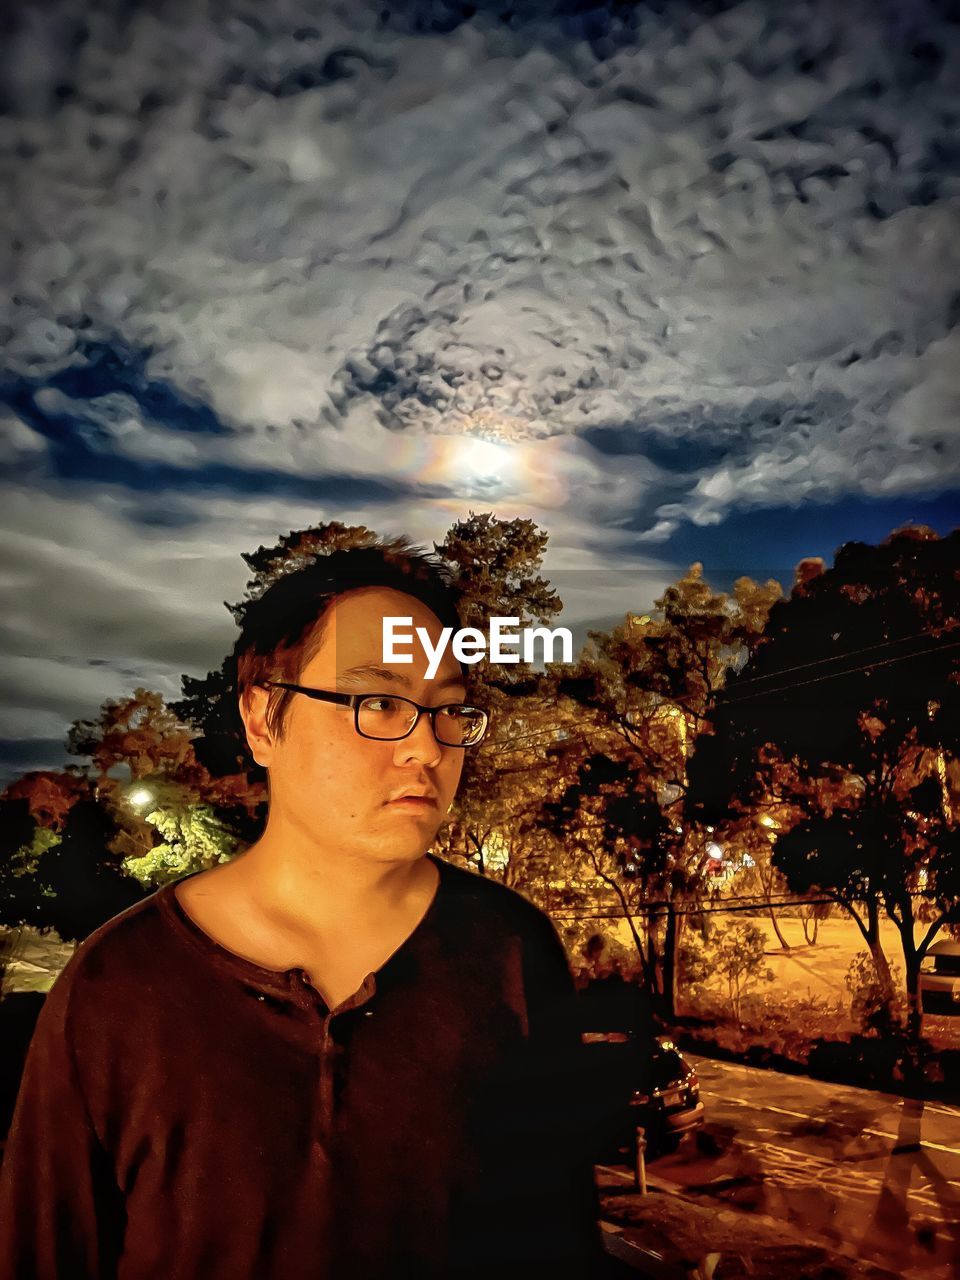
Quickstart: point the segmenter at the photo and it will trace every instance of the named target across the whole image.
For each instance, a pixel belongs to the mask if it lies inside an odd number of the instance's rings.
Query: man
[[[572,982],[559,940],[547,917],[521,896],[427,853],[457,789],[465,754],[484,736],[487,715],[469,701],[460,666],[448,652],[432,681],[422,651],[411,665],[383,662],[382,618],[407,615],[437,643],[442,625],[460,626],[450,590],[429,558],[406,550],[368,548],[332,554],[281,578],[246,608],[233,656],[240,713],[251,755],[268,772],[268,818],[261,838],[232,861],[167,886],[103,926],[79,947],[47,998],[29,1053],[0,1180],[0,1275],[36,1279],[111,1276],[123,1280],[375,1280],[593,1276],[601,1273],[596,1199],[578,1094],[579,1049]]]

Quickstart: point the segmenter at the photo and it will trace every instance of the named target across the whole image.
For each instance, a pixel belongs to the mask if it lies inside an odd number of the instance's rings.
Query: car
[[[960,941],[942,940],[931,944],[922,962],[919,981],[921,998],[924,1012],[960,1015]]]
[[[705,1115],[697,1073],[672,1040],[662,1037],[642,1037],[620,1031],[581,1033],[588,1061],[588,1074],[595,1101],[597,1158],[614,1158],[625,1153],[632,1159],[638,1129],[643,1128],[649,1154],[656,1155],[676,1150],[683,1136],[703,1126]]]

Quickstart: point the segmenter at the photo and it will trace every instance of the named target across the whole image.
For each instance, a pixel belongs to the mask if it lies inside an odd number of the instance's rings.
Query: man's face
[[[272,740],[264,723],[267,690],[253,689],[243,717],[254,758],[270,772],[270,823],[298,844],[316,845],[332,854],[382,861],[413,860],[423,855],[432,843],[455,794],[463,764],[463,749],[438,744],[425,714],[408,737],[393,741],[370,740],[356,733],[354,709],[292,693],[283,740]],[[412,665],[383,662],[382,624],[384,616],[413,617],[413,627],[426,627],[435,646],[442,626],[433,612],[415,598],[386,588],[363,588],[340,597],[325,615],[321,648],[301,672],[296,683],[313,688],[347,693],[400,695],[432,707],[466,698],[459,664],[448,649],[433,680],[426,680],[427,659],[418,643],[414,643]],[[426,799],[400,799],[409,792],[418,793]]]

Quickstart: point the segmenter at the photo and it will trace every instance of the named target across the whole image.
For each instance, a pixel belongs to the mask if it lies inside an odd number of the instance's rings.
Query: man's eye
[[[397,711],[399,707],[397,700],[388,696],[378,696],[369,698],[364,701],[364,708],[373,712],[387,714]]]

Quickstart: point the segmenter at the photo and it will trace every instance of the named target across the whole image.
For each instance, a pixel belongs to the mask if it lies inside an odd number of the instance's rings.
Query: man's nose
[[[416,760],[425,765],[438,765],[442,754],[441,747],[434,735],[430,716],[422,711],[412,732],[405,738],[397,742],[397,761]]]

